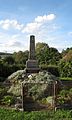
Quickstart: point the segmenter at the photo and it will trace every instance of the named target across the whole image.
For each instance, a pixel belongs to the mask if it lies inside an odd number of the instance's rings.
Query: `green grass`
[[[59,110],[54,113],[53,111],[46,111],[32,112],[20,112],[13,110],[1,109],[0,107],[0,120],[72,120],[72,110],[70,111],[66,110],[68,111],[64,110]]]
[[[60,80],[71,80],[72,82],[72,78],[70,77],[62,77],[64,78],[60,78]]]

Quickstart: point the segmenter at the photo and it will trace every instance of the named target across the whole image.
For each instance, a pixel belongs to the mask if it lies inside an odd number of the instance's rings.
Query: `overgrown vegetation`
[[[61,78],[61,80],[72,80],[72,48],[67,48],[67,49],[62,51],[62,53],[58,53],[60,52],[55,48],[49,47],[48,44],[44,43],[37,43],[36,46],[36,57],[38,61],[39,65],[41,69],[42,70],[46,70],[56,76]],[[19,120],[23,119],[28,120],[62,120],[66,119],[68,120],[72,120],[72,110],[68,111],[69,110],[58,110],[54,113],[53,111],[29,112],[19,112],[14,110],[0,109],[0,120]],[[27,51],[21,52],[23,51],[19,51],[19,52],[11,54],[8,54],[6,57],[6,54],[0,55],[0,82],[2,82],[11,74],[18,70],[22,70],[24,69],[26,64],[26,59],[27,61],[29,52]],[[0,103],[1,105],[5,105],[9,106],[14,104],[16,99],[14,98],[16,97],[20,94],[19,91],[21,86],[17,86],[19,85],[16,86],[12,86],[9,92],[12,92],[10,91],[14,90],[14,93],[9,94],[7,90],[8,89],[1,86],[0,87]],[[68,104],[72,105],[72,89],[68,90],[62,90],[59,95],[57,101],[58,99],[58,104],[62,105],[64,104]],[[35,99],[39,100],[40,103],[48,104],[48,101],[52,99],[48,97],[46,97],[44,98],[39,88],[43,89],[44,91],[44,86],[41,85],[38,89],[37,87],[39,86],[34,86],[30,89],[30,93],[28,94],[36,95],[36,92],[38,96],[35,96],[34,100]],[[42,79],[40,75],[40,78],[36,78],[39,80],[39,79],[41,80]],[[17,96],[13,96],[16,94]],[[15,83],[13,84],[15,85]]]
[[[15,98],[14,97],[10,95],[6,95],[6,97],[5,95],[1,101],[2,104],[4,105],[8,105],[9,106],[15,103]]]
[[[72,109],[71,111],[59,110],[54,113],[53,111],[44,111],[38,112],[40,111],[34,112],[19,112],[14,110],[0,109],[0,120],[65,120],[63,119],[68,120],[72,120]]]
[[[70,106],[71,108],[72,104],[72,88],[68,90],[66,90],[64,89],[60,91],[60,95],[59,93],[57,100],[59,101],[57,101],[60,105],[64,105],[65,104]]]

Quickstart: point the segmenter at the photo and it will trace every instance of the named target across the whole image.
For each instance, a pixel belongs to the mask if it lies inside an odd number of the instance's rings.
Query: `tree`
[[[67,54],[62,58],[64,61],[72,61],[72,50],[69,50]]]
[[[49,59],[50,63],[51,64],[58,64],[59,60],[62,58],[60,53],[59,52],[56,48],[51,47],[50,49],[49,47],[49,51],[50,55],[49,53],[50,57],[50,61]]]
[[[60,59],[61,59],[61,55],[56,48],[51,47],[51,48],[47,45],[49,44],[43,43],[37,43],[36,46],[36,53],[37,59],[40,65],[41,64],[48,64],[57,65]]]
[[[20,51],[16,53],[16,51],[13,55],[14,60],[15,58],[15,63],[18,64],[24,64],[25,66],[26,62],[27,58],[28,60],[28,54],[29,54],[28,50],[27,50],[23,52],[21,51]]]
[[[67,48],[66,50],[63,50],[61,54],[62,54],[62,58],[63,57],[71,50],[72,50],[72,46],[71,48]]]
[[[72,61],[65,61],[61,60],[59,64],[59,69],[61,78],[62,77],[72,77]]]
[[[9,64],[14,64],[15,62],[13,57],[11,56],[7,56],[3,58],[3,62]]]
[[[42,43],[38,42],[36,45],[36,56],[39,63],[40,64],[47,64],[48,58],[48,52],[49,48],[48,44],[44,43]]]
[[[42,42],[42,43],[39,42],[36,44],[36,48],[35,49],[37,53],[41,51],[41,49],[45,48],[49,48],[48,44]]]

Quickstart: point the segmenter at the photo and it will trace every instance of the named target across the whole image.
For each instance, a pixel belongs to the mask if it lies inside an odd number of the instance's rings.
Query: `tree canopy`
[[[60,54],[59,52],[56,48],[52,47],[48,47],[50,46],[46,43],[41,42],[43,43],[41,43],[39,41],[36,45],[35,52],[36,50],[36,59],[38,60],[39,66],[42,68],[40,69],[45,69],[50,71],[53,74],[57,76],[61,75],[59,76],[63,77],[72,77],[72,48],[68,48],[65,50],[63,50]],[[0,77],[6,77],[10,75],[12,73],[20,69],[24,69],[26,65],[26,61],[28,60],[29,51],[27,49],[26,51],[22,52],[24,51],[15,52],[12,54],[7,54],[7,56],[4,52],[3,54],[1,52],[0,59]],[[1,56],[3,55],[3,57]]]

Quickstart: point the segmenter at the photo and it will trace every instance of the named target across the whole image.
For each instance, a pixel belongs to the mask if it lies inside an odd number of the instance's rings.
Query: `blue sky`
[[[38,42],[43,42],[47,43],[50,47],[54,47],[58,49],[60,52],[64,49],[69,48],[67,47],[72,47],[72,13],[71,15],[72,7],[72,0],[34,0],[0,0],[0,52],[13,52],[21,50],[24,51],[28,49],[29,49],[29,39],[30,35],[35,35],[36,40],[36,44]]]

